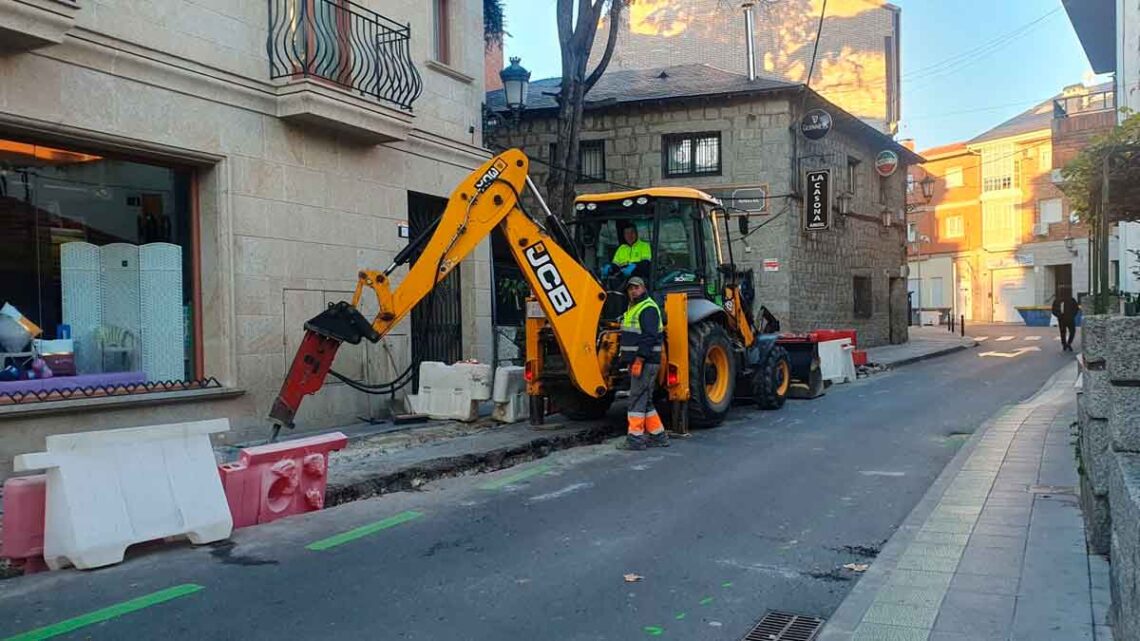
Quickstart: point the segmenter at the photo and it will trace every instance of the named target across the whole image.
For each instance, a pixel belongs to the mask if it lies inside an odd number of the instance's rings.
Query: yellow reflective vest
[[[618,247],[614,255],[612,262],[616,265],[623,266],[644,261],[651,259],[651,247],[649,243],[639,238],[633,245],[623,244]]]

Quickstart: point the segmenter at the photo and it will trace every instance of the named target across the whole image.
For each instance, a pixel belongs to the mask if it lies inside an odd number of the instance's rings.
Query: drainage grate
[[[824,623],[823,619],[784,612],[769,611],[741,641],[811,641],[815,639]]]

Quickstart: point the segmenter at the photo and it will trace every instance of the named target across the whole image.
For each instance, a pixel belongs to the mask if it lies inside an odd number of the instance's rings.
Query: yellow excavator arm
[[[438,222],[402,249],[386,270],[361,270],[352,301],[336,303],[305,324],[306,333],[269,416],[277,426],[290,426],[304,396],[318,392],[329,372],[337,350],[342,342],[357,344],[363,337],[375,343],[388,333],[462,261],[497,226],[503,231],[514,257],[544,311],[565,358],[573,382],[583,393],[597,398],[608,392],[596,346],[597,328],[606,294],[600,284],[573,255],[552,238],[548,230],[523,210],[519,196],[528,186],[541,201],[528,176],[529,161],[523,152],[512,148],[486,162],[457,186]],[[357,309],[366,289],[372,290],[380,309],[370,322]],[[410,261],[417,250],[420,254],[396,289],[391,287],[391,275],[398,267]]]

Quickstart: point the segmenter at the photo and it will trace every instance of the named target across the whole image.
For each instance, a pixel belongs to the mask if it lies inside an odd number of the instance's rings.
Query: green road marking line
[[[686,617],[686,613],[685,612],[681,612],[675,615],[675,620],[682,620]]]
[[[35,641],[53,638],[98,623],[106,621],[152,606],[195,593],[204,589],[204,586],[193,584],[182,584],[120,603],[54,624],[9,637],[4,641]]]
[[[487,483],[481,486],[481,489],[488,490],[496,490],[548,471],[552,468],[547,464],[542,464]]]
[[[413,520],[422,516],[422,512],[412,511],[405,511],[377,522],[362,526],[334,536],[314,542],[306,546],[307,550],[320,551],[329,549],[391,527]]]
[[[725,582],[723,583],[722,583],[721,587],[726,588],[732,587],[733,586],[733,582]]]
[[[710,596],[711,597],[706,597],[702,599],[699,603],[702,606],[711,604],[714,600],[714,598]]]
[[[653,636],[661,636],[664,632],[664,628],[657,626],[645,626],[643,629],[648,635]]]

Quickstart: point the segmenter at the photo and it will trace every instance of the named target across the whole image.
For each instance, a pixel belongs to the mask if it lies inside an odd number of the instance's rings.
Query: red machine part
[[[281,425],[291,427],[296,413],[305,395],[310,395],[319,391],[331,367],[341,341],[323,336],[311,330],[307,330],[277,398],[270,412],[270,417]]]

